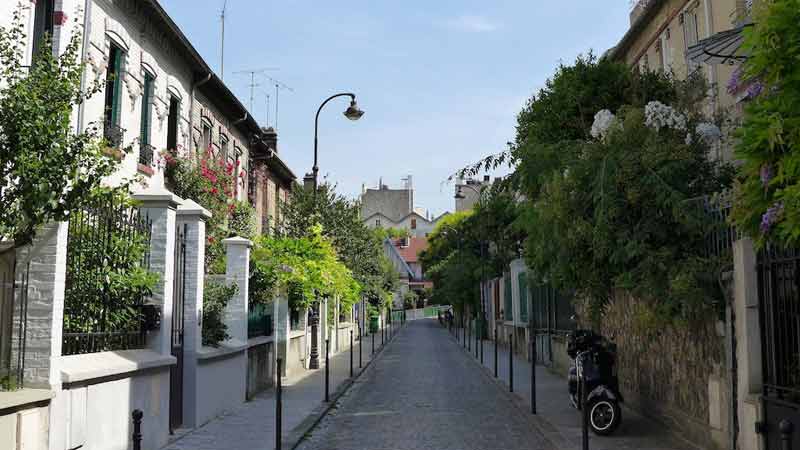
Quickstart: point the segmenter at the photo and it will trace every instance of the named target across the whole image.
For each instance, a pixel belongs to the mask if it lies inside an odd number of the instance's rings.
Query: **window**
[[[167,132],[167,149],[172,150],[177,149],[178,143],[177,144],[178,125],[180,105],[180,101],[174,96],[170,96]]]
[[[153,97],[154,77],[145,71],[141,109],[141,122],[140,141],[142,145],[149,145],[151,136],[152,103]]]
[[[47,46],[52,49],[51,40],[53,36],[54,28],[54,22],[53,18],[54,12],[54,0],[40,0],[35,2],[34,24],[33,33],[33,57],[40,52],[43,46]]]
[[[381,221],[380,219],[376,219],[375,222],[375,227],[381,227]]]
[[[682,19],[683,30],[685,46],[685,50],[698,43],[699,35],[697,16],[696,11],[687,12],[686,11],[681,15]],[[699,68],[699,64],[687,59],[688,73],[692,73]]]
[[[230,160],[229,147],[229,138],[220,131],[219,139],[220,153],[226,159]]]
[[[413,230],[417,228],[417,224],[416,219],[412,218],[411,221],[411,229]]]
[[[202,141],[201,143],[203,151],[211,151],[212,139],[212,129],[211,124],[204,120],[202,122]]]
[[[104,117],[106,124],[119,125],[120,121],[121,87],[122,83],[121,77],[123,53],[122,49],[112,43],[110,46],[106,80]]]

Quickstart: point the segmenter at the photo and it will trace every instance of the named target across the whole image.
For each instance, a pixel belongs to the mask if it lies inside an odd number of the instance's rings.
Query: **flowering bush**
[[[680,131],[686,131],[686,117],[675,109],[658,101],[650,101],[645,106],[645,125],[658,131],[662,128],[668,128]]]
[[[594,121],[590,130],[591,136],[597,139],[601,139],[605,137],[616,121],[614,114],[609,109],[604,109],[597,112],[594,117]]]
[[[733,212],[733,218],[736,225],[763,246],[768,240],[790,245],[800,244],[800,144],[800,66],[797,62],[800,58],[800,26],[800,0],[778,0],[756,3],[754,14],[754,25],[745,30],[745,50],[749,56],[739,72],[737,80],[730,82],[729,86],[746,85],[750,101],[746,103],[743,124],[738,133],[739,141],[735,150],[736,158],[742,161]]]
[[[236,189],[241,176],[239,162],[233,163],[229,162],[209,149],[195,159],[178,149],[170,151],[162,152],[166,180],[175,194],[183,198],[190,198],[211,212],[212,216],[206,227],[207,242],[206,247],[206,269],[212,273],[224,273],[224,249],[221,241],[237,230],[230,227],[231,217],[236,213],[237,223],[247,223],[248,219],[243,219],[240,215],[248,213],[253,214],[252,210],[240,205],[236,200]]]

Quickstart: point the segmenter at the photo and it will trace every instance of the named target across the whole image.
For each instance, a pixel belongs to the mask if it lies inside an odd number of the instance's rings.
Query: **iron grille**
[[[124,280],[146,274],[149,270],[151,226],[149,219],[116,195],[108,195],[73,211],[70,216],[67,252],[67,264],[62,355],[68,355],[139,348],[144,348],[146,333],[143,314],[143,306],[150,292],[146,289]],[[141,256],[140,260],[132,261],[131,254]]]
[[[153,159],[155,151],[155,147],[151,145],[147,144],[140,145],[140,149],[138,163],[147,167],[151,167],[153,163]]]
[[[107,145],[112,148],[119,149],[122,147],[122,143],[125,130],[118,125],[110,121],[105,121],[103,129],[103,136],[106,141]]]
[[[10,251],[6,255],[11,257],[0,261],[0,391],[6,391],[18,389],[23,387],[27,338],[28,283],[30,268],[30,263],[26,264],[20,269],[16,264],[14,251]]]

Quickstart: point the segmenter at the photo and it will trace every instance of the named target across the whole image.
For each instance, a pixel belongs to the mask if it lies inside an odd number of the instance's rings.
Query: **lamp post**
[[[340,93],[331,96],[324,100],[319,107],[315,115],[314,132],[314,155],[312,171],[313,180],[314,203],[316,207],[316,198],[318,182],[318,174],[319,170],[318,163],[318,126],[320,113],[325,105],[332,100],[339,97],[350,97],[351,101],[349,106],[343,113],[348,119],[355,121],[359,119],[363,116],[364,112],[360,110],[356,102],[356,96],[352,93]],[[311,316],[311,345],[309,365],[310,369],[319,369],[319,364],[318,336],[319,330],[319,302],[318,300]]]
[[[480,329],[476,336],[476,344],[480,341],[480,361],[482,364],[484,360],[483,339],[484,328],[486,324],[485,311],[485,303],[486,301],[484,292],[486,280],[484,246],[488,244],[488,226],[484,226],[483,238],[481,244],[480,250],[481,262],[481,275],[480,298],[480,310],[479,315]],[[483,207],[483,197],[485,186],[482,184],[480,190],[471,185],[464,184],[458,185],[457,190],[454,196],[455,199],[463,199],[467,197],[462,193],[462,188],[466,188],[478,195],[478,206]]]

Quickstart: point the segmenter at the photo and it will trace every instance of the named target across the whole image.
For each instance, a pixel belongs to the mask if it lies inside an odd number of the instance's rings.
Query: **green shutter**
[[[111,108],[111,122],[116,125],[120,124],[121,97],[122,77],[122,57],[123,55],[122,50],[117,47],[112,46],[112,55],[114,67],[113,92],[113,98]]]
[[[140,141],[142,145],[146,145],[150,144],[151,116],[151,105],[152,95],[153,77],[146,73],[144,77],[144,84],[142,100],[141,128],[140,133]]]
[[[528,322],[528,297],[527,276],[525,272],[521,272],[518,276],[519,293],[520,309],[520,321],[524,322]]]

